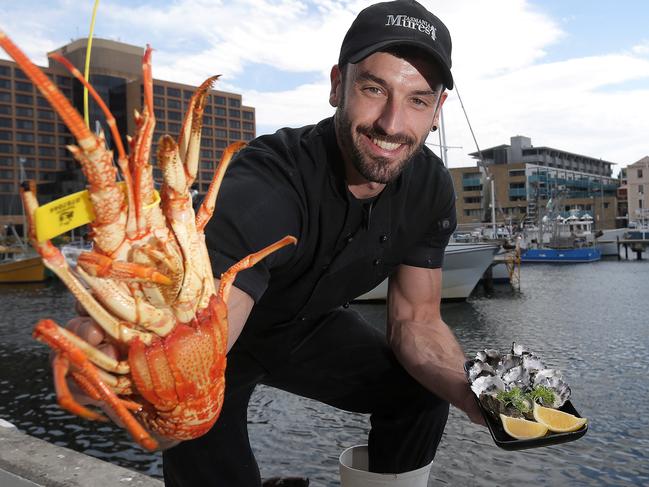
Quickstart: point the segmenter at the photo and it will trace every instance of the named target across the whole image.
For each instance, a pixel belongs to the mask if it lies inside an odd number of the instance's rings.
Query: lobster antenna
[[[90,31],[88,36],[84,72],[84,77],[88,82],[89,80],[90,56],[91,52],[93,35],[94,35],[94,28],[96,19],[96,15],[98,8],[99,0],[95,0],[91,20]],[[87,127],[90,127],[89,118],[88,91],[87,87],[84,86],[83,96],[84,110],[84,120]]]

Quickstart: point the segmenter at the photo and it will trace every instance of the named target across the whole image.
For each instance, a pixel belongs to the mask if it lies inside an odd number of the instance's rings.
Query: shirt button
[[[306,319],[306,316],[303,316],[298,319],[301,321],[306,321],[307,317]]]
[[[378,258],[374,260],[373,263],[376,267],[376,265],[380,265],[382,262],[383,261],[379,258]]]
[[[348,244],[352,242],[353,241],[353,237],[352,235],[348,235],[346,238],[346,241]]]
[[[350,304],[348,301],[347,303],[345,303],[343,304],[343,308],[345,308],[345,309],[349,308]]]
[[[380,242],[383,243],[387,241],[389,237],[387,236],[389,235],[381,235],[380,238]]]

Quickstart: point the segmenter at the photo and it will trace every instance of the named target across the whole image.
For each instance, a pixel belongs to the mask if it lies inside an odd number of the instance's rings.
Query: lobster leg
[[[88,274],[98,277],[107,277],[127,281],[141,281],[150,282],[163,285],[169,285],[173,283],[169,278],[152,267],[140,264],[129,262],[118,261],[110,257],[94,252],[82,252],[78,258],[78,264],[81,265]]]
[[[33,333],[34,338],[47,344],[59,354],[63,354],[71,363],[79,374],[86,378],[99,394],[101,399],[109,408],[113,410],[137,443],[150,450],[156,449],[158,444],[136,420],[117,396],[101,379],[97,369],[90,361],[84,352],[67,339],[65,334],[61,333],[62,328],[51,320],[40,320]],[[66,363],[61,363],[57,377],[58,382],[65,382],[65,376],[63,367]],[[66,385],[62,391],[69,393]]]
[[[89,420],[104,421],[108,421],[105,416],[89,409],[77,402],[72,395],[67,382],[66,377],[69,372],[69,361],[64,352],[57,352],[54,357],[52,365],[53,369],[54,383],[58,404],[64,409],[71,413]],[[80,387],[87,393],[85,386],[80,384]],[[88,396],[93,397],[90,393]]]

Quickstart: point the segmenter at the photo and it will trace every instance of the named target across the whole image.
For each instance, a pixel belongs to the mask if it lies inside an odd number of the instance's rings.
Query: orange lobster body
[[[117,163],[127,191],[119,189],[113,151],[107,148],[103,134],[94,135],[85,125],[82,118],[48,78],[0,30],[0,45],[16,62],[46,98],[78,141],[76,146],[68,146],[88,180],[88,193],[96,216],[91,225],[93,250],[79,255],[77,268],[70,268],[59,249],[46,240],[40,242],[33,225],[38,206],[33,185],[24,184],[21,193],[30,228],[30,242],[41,255],[46,266],[59,277],[107,336],[107,340],[126,354],[118,361],[48,319],[39,321],[32,335],[54,349],[53,370],[58,402],[63,408],[90,420],[106,420],[103,415],[76,402],[66,382],[70,376],[83,391],[112,411],[140,445],[153,450],[159,445],[150,433],[178,441],[195,438],[207,432],[217,419],[223,402],[228,334],[227,301],[235,275],[284,246],[297,242],[290,235],[241,260],[220,276],[217,290],[210,264],[203,230],[213,213],[218,190],[229,161],[243,143],[234,143],[225,150],[197,215],[192,208],[191,189],[198,167],[203,110],[214,76],[202,84],[190,100],[177,144],[169,135],[160,138],[157,159],[162,171],[161,204],[157,204],[149,156],[155,124],[152,93],[151,48],[147,48],[143,61],[144,109],[135,115],[137,132],[129,141],[129,155],[124,150],[112,114],[80,73],[61,56],[52,55],[83,83],[104,112],[116,146]]]

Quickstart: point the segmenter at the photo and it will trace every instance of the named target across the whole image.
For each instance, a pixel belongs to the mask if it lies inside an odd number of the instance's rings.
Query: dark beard
[[[366,125],[358,127],[357,132],[372,138],[376,137],[389,142],[409,145],[410,153],[399,161],[383,157],[369,156],[362,153],[354,142],[350,120],[346,114],[344,100],[342,100],[335,114],[335,123],[339,142],[342,152],[348,154],[354,167],[361,176],[369,181],[384,184],[394,181],[415,156],[423,147],[425,139],[418,144],[413,138],[402,135],[390,136],[377,130],[373,127]]]

